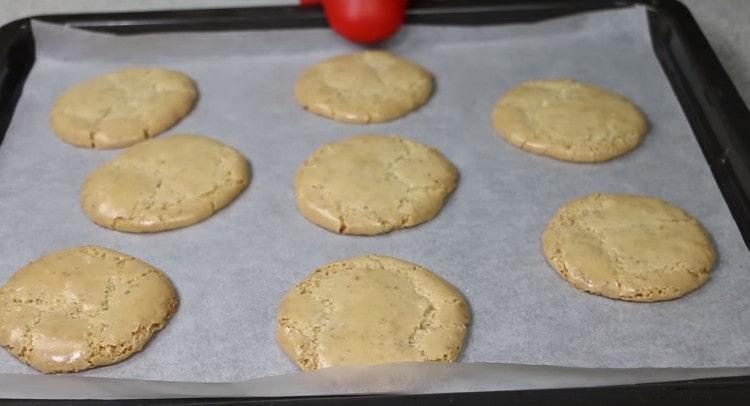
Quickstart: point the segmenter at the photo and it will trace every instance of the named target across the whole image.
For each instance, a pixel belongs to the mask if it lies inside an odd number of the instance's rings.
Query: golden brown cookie
[[[107,149],[125,147],[155,136],[171,127],[190,112],[198,95],[195,85],[191,78],[181,72],[156,68],[127,68],[118,70],[87,80],[68,89],[58,98],[52,109],[50,123],[55,134],[64,141],[79,147]]]
[[[572,162],[600,162],[609,160],[626,153],[638,146],[647,131],[646,120],[639,110],[623,96],[593,85],[583,84],[570,79],[556,79],[525,82],[511,89],[496,103],[493,114],[493,125],[497,133],[513,145],[532,153]]]
[[[177,307],[178,299],[173,286],[164,274],[152,266],[128,255],[104,248],[92,246],[83,246],[53,252],[27,265],[14,274],[0,290],[0,344],[23,362],[44,373],[75,372],[120,362],[143,348],[154,333],[162,329]]]
[[[359,135],[337,142],[324,145],[317,149],[298,169],[295,181],[295,193],[298,210],[310,221],[331,231],[346,234],[372,235],[412,226],[428,221],[437,215],[443,205],[445,198],[455,187],[458,175],[454,166],[435,149],[397,136]]]
[[[356,53],[334,57],[311,66],[304,70],[295,84],[294,94],[299,104],[304,108],[316,114],[345,123],[365,124],[390,121],[401,117],[418,108],[428,100],[433,90],[433,83],[431,74],[421,66],[388,52],[382,51],[363,51]]]
[[[139,233],[163,231],[184,227],[202,221],[227,205],[245,189],[249,182],[250,172],[247,161],[238,151],[207,137],[195,135],[174,135],[167,137],[149,140],[130,147],[108,162],[98,167],[87,178],[81,190],[81,202],[84,212],[98,225],[115,230]]]
[[[455,361],[460,353],[470,318],[467,306],[461,294],[447,282],[428,270],[412,263],[384,256],[368,255],[331,263],[318,269],[298,284],[285,296],[278,309],[277,322],[277,341],[290,358],[304,371],[340,365],[362,365],[414,361]]]
[[[700,287],[708,278],[716,257],[710,238],[700,224],[686,212],[662,200],[646,196],[593,194],[573,200],[560,208],[550,221],[542,236],[544,255],[551,266],[572,285],[578,289],[615,299],[645,302],[661,301],[678,298]]]

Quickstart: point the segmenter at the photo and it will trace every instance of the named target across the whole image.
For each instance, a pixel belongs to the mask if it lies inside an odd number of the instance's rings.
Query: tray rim
[[[750,127],[750,112],[687,7],[678,0],[477,0],[459,0],[436,2],[425,0],[412,0],[406,22],[414,24],[463,24],[452,20],[451,12],[475,17],[480,13],[502,9],[511,15],[509,20],[500,21],[496,18],[462,23],[472,25],[535,21],[577,13],[625,7],[642,6],[648,10],[649,28],[654,51],[685,113],[717,183],[749,248],[750,246],[750,175],[745,179],[747,183],[735,182],[723,183],[720,179],[736,179],[739,165],[740,176],[750,174],[750,137],[742,137],[740,126]],[[150,32],[252,29],[325,27],[326,23],[321,9],[316,6],[262,6],[256,7],[126,12],[35,15],[12,21],[0,27],[0,148],[27,76],[34,64],[35,52],[30,22],[34,19],[83,29],[129,35]],[[422,400],[463,404],[503,400],[512,404],[522,399],[525,404],[543,404],[551,400],[594,405],[607,398],[608,405],[614,399],[642,404],[684,404],[696,401],[699,394],[712,394],[709,399],[727,404],[745,404],[750,398],[750,375],[738,377],[718,378],[584,388],[450,393],[418,395],[389,394],[385,395],[356,395],[313,397],[122,400],[128,404],[158,404],[199,402],[203,404],[256,404],[270,401],[301,402],[308,404],[325,404],[349,401],[377,404],[394,401],[418,403]],[[713,144],[698,135],[711,131],[716,139],[717,128],[728,132],[725,138],[735,150],[722,150],[717,156],[717,149],[727,148],[725,144]],[[719,92],[705,94],[690,81],[690,75],[701,77]],[[681,41],[683,55],[679,55],[665,43],[657,43],[654,35],[662,35],[661,41]],[[273,17],[280,13],[286,19],[296,19],[301,23],[295,27],[281,26]],[[688,72],[676,60],[680,56],[696,63],[698,68]],[[207,15],[203,27],[185,26],[185,20]],[[730,203],[744,196],[744,206],[737,211]],[[4,399],[14,404],[24,404],[28,400]],[[207,26],[227,21],[231,23],[220,28]],[[20,66],[12,65],[17,58],[26,59]],[[707,117],[709,108],[715,109],[713,117]],[[726,119],[730,122],[727,127],[719,124]],[[91,400],[74,402],[91,405]],[[53,400],[41,400],[52,405]],[[27,399],[38,404],[39,400]],[[691,397],[683,396],[690,391]]]

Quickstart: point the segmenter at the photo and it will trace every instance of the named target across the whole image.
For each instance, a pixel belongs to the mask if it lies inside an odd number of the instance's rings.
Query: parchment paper
[[[49,251],[81,244],[98,244],[139,257],[166,272],[180,293],[181,305],[175,316],[142,352],[119,364],[65,377],[43,377],[1,351],[0,396],[79,397],[306,394],[381,391],[423,392],[596,385],[749,373],[750,361],[750,257],[674,95],[651,49],[643,8],[580,15],[534,24],[477,27],[408,26],[386,47],[425,66],[436,75],[437,92],[425,107],[396,122],[365,126],[341,124],[309,114],[296,105],[291,89],[298,73],[312,62],[357,49],[326,30],[160,34],[118,38],[34,22],[37,58],[0,151],[0,279],[5,280],[23,265]],[[248,189],[231,205],[203,223],[179,230],[148,235],[119,233],[94,226],[79,209],[79,189],[87,173],[119,152],[77,149],[58,140],[48,127],[48,115],[55,98],[72,84],[109,70],[129,65],[151,65],[180,69],[195,79],[202,95],[196,109],[168,133],[198,133],[212,136],[240,150],[252,163],[253,179]],[[470,302],[473,321],[459,365],[397,365],[362,368],[339,368],[301,375],[274,342],[275,310],[284,293],[303,277],[325,263],[364,253],[391,255],[426,266],[458,287]],[[552,213],[566,201],[589,192],[618,192],[656,195],[684,208],[703,222],[718,248],[719,260],[709,282],[697,291],[677,301],[649,304],[616,301],[576,291],[549,268],[541,254],[539,237]],[[375,237],[339,236],[314,226],[296,212],[292,187],[296,167],[320,144],[363,132],[403,135],[438,148],[461,170],[460,184],[436,219],[418,227]],[[495,136],[490,120],[493,104],[504,91],[526,79],[567,76],[604,86],[631,98],[649,118],[651,129],[643,144],[630,154],[609,163],[594,165],[569,164],[525,153]],[[81,379],[87,377],[194,382],[233,382],[286,374],[290,376],[217,386]],[[571,369],[502,365],[497,363],[580,367]]]

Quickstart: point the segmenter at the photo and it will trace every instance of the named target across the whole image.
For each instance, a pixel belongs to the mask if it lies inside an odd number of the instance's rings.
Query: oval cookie
[[[177,307],[178,299],[173,286],[164,274],[152,266],[128,255],[104,248],[92,246],[83,246],[53,252],[29,264],[14,274],[0,290],[0,344],[23,362],[44,373],[75,372],[120,362],[143,348],[155,332],[162,329]]]
[[[500,98],[493,111],[493,125],[496,132],[513,145],[532,153],[572,162],[600,162],[609,160],[626,153],[638,146],[647,131],[646,120],[639,110],[624,97],[599,87],[580,83],[570,79],[527,81],[513,88]]]
[[[79,147],[107,149],[125,147],[155,136],[171,127],[190,112],[197,98],[197,90],[191,78],[179,71],[156,68],[127,68],[114,71],[85,81],[66,90],[56,101],[51,112],[50,124],[55,134],[65,142]]]
[[[356,53],[334,57],[311,66],[304,70],[294,86],[294,94],[299,104],[304,108],[314,113],[340,122],[362,124],[390,121],[403,116],[423,105],[431,95],[433,88],[432,76],[426,69],[412,62],[386,51],[365,51]]]
[[[204,220],[231,202],[249,183],[250,172],[247,161],[238,151],[207,137],[195,135],[175,135],[169,137],[149,140],[130,147],[108,162],[95,169],[87,178],[81,190],[81,203],[84,211],[90,219],[100,226],[116,230],[139,233],[169,230],[187,226]]]
[[[469,322],[469,313],[462,295],[450,284],[428,270],[412,263],[384,256],[370,255],[335,262],[319,268],[288,292],[279,306],[277,318],[277,341],[290,358],[304,371],[340,365],[362,365],[414,361],[455,361],[459,355]]]
[[[560,208],[550,221],[542,236],[543,252],[549,264],[572,285],[578,289],[615,299],[645,302],[668,300],[678,298],[698,288],[707,280],[715,260],[715,252],[709,237],[700,224],[683,210],[659,199],[644,196],[592,194],[573,200]]]
[[[430,220],[440,211],[446,197],[455,187],[458,175],[454,166],[435,149],[397,136],[359,135],[321,146],[299,167],[295,181],[295,195],[298,208],[302,215],[312,222],[331,231],[346,234],[373,235],[416,225]]]

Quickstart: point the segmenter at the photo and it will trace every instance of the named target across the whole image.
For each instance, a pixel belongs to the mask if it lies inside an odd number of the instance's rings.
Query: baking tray
[[[600,9],[645,5],[648,9],[649,29],[655,53],[669,79],[730,210],[746,243],[750,242],[750,140],[739,131],[750,126],[750,114],[688,10],[676,0],[603,1],[579,0],[513,1],[413,1],[407,15],[407,24],[481,25],[539,21],[548,18]],[[374,404],[391,403],[472,403],[541,404],[551,402],[562,404],[616,404],[623,403],[659,404],[738,403],[750,399],[750,377],[731,378],[598,388],[396,396],[360,396],[258,399],[167,399],[148,401],[121,401],[128,404],[164,404],[297,403],[328,404],[357,402]],[[206,31],[322,27],[327,23],[318,7],[261,7],[257,8],[157,12],[43,16],[32,18],[78,28],[120,34],[185,31]],[[34,63],[35,53],[29,18],[16,21],[0,28],[0,138],[5,134],[26,77]],[[16,401],[12,404],[27,404],[40,401]]]

